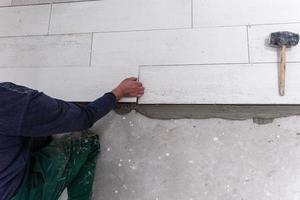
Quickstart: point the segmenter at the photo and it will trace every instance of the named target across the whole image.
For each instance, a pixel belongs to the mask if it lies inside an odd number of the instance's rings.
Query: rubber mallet
[[[286,63],[286,48],[291,48],[289,47],[296,46],[299,42],[299,34],[294,33],[285,31],[283,32],[279,32],[271,33],[269,41],[270,45],[279,48],[281,48],[281,62],[280,67],[279,86],[279,92],[281,96],[284,96],[285,94],[285,83]]]

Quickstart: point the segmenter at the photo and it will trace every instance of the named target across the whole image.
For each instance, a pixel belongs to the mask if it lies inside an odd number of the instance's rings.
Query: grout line
[[[172,66],[197,66],[201,65],[199,66],[214,65],[235,65],[246,64],[250,64],[248,63],[244,62],[246,63],[210,63],[194,64],[185,63],[181,64],[163,64],[147,65],[140,65],[140,69],[142,67],[162,67],[167,66],[165,67]]]
[[[163,64],[147,65],[140,65],[140,69],[142,67],[162,67],[177,66],[208,66],[229,65],[234,65],[249,64],[247,63],[209,63],[195,64],[191,64],[186,63],[182,64]]]
[[[139,65],[140,69],[142,67],[161,67],[178,66],[213,66],[230,65],[256,65],[273,64],[277,64],[281,62],[254,62],[250,63],[246,62],[242,62],[240,63],[209,63],[191,64],[186,63],[182,64],[164,64],[146,65]],[[299,64],[300,62],[300,61],[292,61],[290,62],[286,62],[288,63],[295,64]]]
[[[94,37],[94,33],[91,33],[91,41],[90,54],[90,58],[89,65],[91,68],[92,64],[92,60],[93,46]]]
[[[75,32],[57,33],[45,34],[27,35],[18,35],[4,36],[0,36],[0,38],[23,37],[27,37],[44,36],[51,36],[62,35],[87,34],[93,33],[96,34],[100,34],[119,33],[124,33],[139,32],[143,32],[162,31],[166,31],[185,30],[191,30],[191,29],[190,27],[186,27],[184,28],[171,28],[157,29],[131,30],[110,31],[102,31],[84,32],[79,32],[73,33]],[[196,30],[206,29],[221,28],[227,28],[240,27],[244,27],[245,25],[234,25],[232,26],[211,26],[193,27],[192,29]],[[298,23],[286,23],[286,25],[299,24],[300,24],[300,22],[296,22]],[[260,26],[258,25],[246,25],[247,26]],[[264,24],[267,25],[275,25],[273,24]]]
[[[91,32],[87,32],[85,33],[76,33],[60,34],[48,34],[50,35],[46,34],[32,35],[24,35],[8,36],[0,36],[0,40],[2,37],[2,39],[9,38],[19,38],[34,37],[47,37],[47,36],[49,37],[54,36],[52,37],[56,36],[60,36],[75,35],[87,35],[91,34]]]
[[[32,4],[17,5],[15,5],[13,4],[13,0],[11,4],[11,5],[0,6],[0,8],[7,8],[22,7],[26,7],[33,6],[31,7],[36,6],[43,6],[52,4],[50,3],[46,3]]]
[[[255,24],[247,24],[250,26],[267,26],[278,25],[282,25],[295,24],[299,24],[300,22],[293,21],[295,22],[284,22],[270,23]]]
[[[217,63],[197,64],[166,64],[146,65],[139,65],[138,72],[139,72],[138,77],[139,79],[140,75],[140,72],[141,68],[154,67],[162,67],[181,66],[214,66],[231,65],[235,66],[236,65],[242,65],[240,64],[247,65],[255,65],[274,64],[278,64],[281,62],[256,62],[250,63],[244,62],[246,63]],[[0,66],[0,70],[3,69],[56,69],[56,68],[60,69],[69,68],[67,69],[80,68],[89,68],[89,66],[79,65],[76,66],[72,65],[63,65],[59,66],[55,65],[56,66],[42,66],[44,67],[38,66]],[[288,62],[286,63],[295,64],[300,64],[300,61],[295,61],[297,62]],[[104,65],[104,67],[109,67],[109,65]]]
[[[193,6],[193,0],[191,0],[191,28],[194,28],[194,14],[193,11],[194,13],[193,9],[194,11]]]
[[[137,79],[139,83],[140,79],[140,76],[141,72],[140,71],[141,67],[139,65],[138,67],[138,75]],[[136,97],[136,103],[139,104],[139,101],[140,97]]]
[[[35,66],[31,65],[33,66],[0,66],[0,70],[4,69],[8,70],[7,69],[11,70],[16,69],[20,70],[21,69],[27,70],[34,69],[42,70],[45,69],[75,69],[73,68],[77,69],[79,68],[81,69],[85,69],[90,67],[83,65],[54,65],[42,66],[42,68],[39,64],[39,66]]]
[[[30,6],[38,6],[42,5],[55,4],[62,4],[77,3],[89,2],[100,1],[104,1],[102,0],[81,0],[77,1],[73,0],[75,1],[59,2],[51,2],[39,3],[23,4],[15,4],[14,6],[13,1],[14,0],[12,0],[11,5],[4,6],[0,6],[0,8],[5,7],[15,7]]]
[[[49,17],[48,28],[47,34],[48,36],[50,32],[50,28],[52,16],[53,4],[51,4]]]
[[[25,35],[18,35],[4,36],[0,36],[0,38],[9,38],[24,37],[28,37],[45,36],[51,36],[68,35],[81,35],[93,33],[95,34],[99,33],[101,34],[118,33],[136,32],[143,32],[160,31],[164,31],[171,30],[169,31],[176,30],[189,30],[192,28],[171,28],[169,29],[153,29],[137,30],[119,31],[112,31],[94,32],[81,32],[71,33],[73,32],[67,33],[59,33],[43,34],[39,34],[29,35],[31,34]]]
[[[88,34],[92,33],[97,34],[103,34],[118,33],[122,33],[141,32],[148,32],[163,31],[167,31],[186,30],[191,30],[190,26],[189,28],[174,28],[156,29],[152,29],[136,30],[132,30],[114,31],[109,31],[83,32],[79,32],[73,33],[75,32],[63,33],[55,33],[47,34],[23,35],[18,35],[4,36],[0,36],[0,38],[22,37],[26,37],[45,36],[52,36],[63,35]],[[192,29],[198,30],[205,29],[222,28],[224,27],[198,27]],[[244,27],[245,25],[241,26],[231,26],[234,27]],[[226,26],[229,28],[230,28],[230,26]]]
[[[264,26],[281,25],[293,25],[300,24],[300,21],[296,22],[296,21],[292,22],[284,22],[270,23],[254,24],[247,24],[231,25],[219,25],[203,26],[198,26],[195,28],[218,28],[235,27],[241,27],[246,25],[249,26]]]
[[[96,34],[99,33],[107,34],[112,33],[121,33],[140,32],[144,32],[161,31],[166,31],[171,30],[169,31],[176,30],[189,30],[192,28],[188,27],[185,27],[181,28],[165,28],[149,29],[141,29],[131,30],[127,30],[111,31],[94,31],[92,32]],[[67,33],[70,34],[75,34],[73,33]],[[84,33],[86,32],[81,32]]]
[[[249,35],[249,26],[246,26],[247,38],[247,42],[248,56],[248,63],[250,63],[250,48]]]

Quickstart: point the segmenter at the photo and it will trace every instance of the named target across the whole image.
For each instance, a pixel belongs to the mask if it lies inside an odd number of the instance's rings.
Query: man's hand
[[[137,81],[137,78],[133,77],[123,80],[118,87],[115,88],[112,92],[116,97],[118,102],[121,98],[126,97],[139,97],[143,95],[144,93],[144,88],[141,83]]]

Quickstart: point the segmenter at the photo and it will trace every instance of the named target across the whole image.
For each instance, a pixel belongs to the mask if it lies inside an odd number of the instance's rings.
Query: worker
[[[68,200],[87,200],[91,199],[92,188],[97,155],[99,151],[99,141],[97,135],[88,130],[95,122],[111,111],[122,97],[137,97],[143,95],[144,89],[141,83],[135,78],[128,78],[123,81],[111,92],[105,94],[101,97],[85,106],[52,98],[41,92],[25,87],[6,82],[0,84],[0,200],[57,200],[66,187],[68,189]],[[52,138],[50,135],[67,132],[74,133]]]

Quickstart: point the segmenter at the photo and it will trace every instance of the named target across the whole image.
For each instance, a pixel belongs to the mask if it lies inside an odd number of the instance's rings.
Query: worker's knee
[[[70,137],[68,141],[72,141],[70,143],[72,149],[76,151],[76,154],[98,154],[100,150],[100,146],[99,137],[98,135],[88,130],[86,130],[79,133],[71,134],[68,136]]]
[[[65,153],[67,156],[78,157],[85,157],[92,158],[97,156],[100,151],[100,147],[99,136],[95,134],[88,130],[83,131],[71,133],[64,136],[56,139],[56,143],[58,143],[61,149],[63,149]]]
[[[34,153],[31,160],[32,172],[34,173],[41,174],[43,178],[44,183],[45,182],[57,179],[57,177],[61,177],[68,162],[68,157],[64,151],[64,150],[59,147],[55,142],[51,142],[49,145]]]
[[[83,134],[82,136],[82,140],[83,146],[84,146],[89,149],[90,153],[90,154],[97,155],[100,151],[100,147],[99,136],[90,131],[86,132],[87,131],[83,131],[82,134]]]

